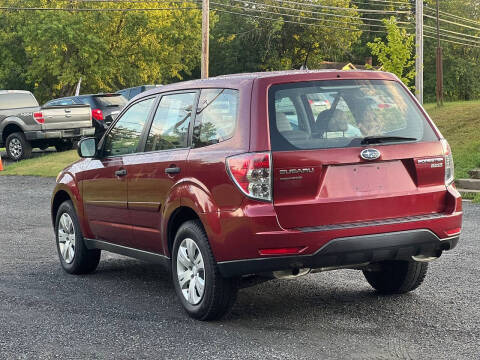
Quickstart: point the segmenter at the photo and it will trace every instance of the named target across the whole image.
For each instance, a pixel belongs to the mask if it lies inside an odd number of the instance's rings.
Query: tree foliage
[[[396,74],[408,87],[415,76],[415,61],[413,56],[414,42],[414,36],[407,34],[406,30],[398,27],[395,17],[383,20],[387,30],[386,41],[385,43],[382,38],[375,38],[374,42],[369,42],[367,45],[371,50],[372,55],[376,56],[384,71],[387,71]]]
[[[302,6],[288,2],[282,3],[279,9],[279,2],[272,0],[264,0],[261,6],[257,5],[253,8],[246,8],[244,4],[230,5],[228,9],[235,14],[219,12],[221,19],[212,31],[214,40],[211,57],[212,73],[216,74],[252,71],[297,69],[301,67],[316,68],[325,60],[340,60],[351,51],[352,46],[362,34],[355,30],[355,26],[360,23],[359,15],[355,10],[347,13],[354,18],[318,16],[312,13],[312,7]],[[349,0],[312,0],[311,3],[343,8],[348,7],[353,7]],[[334,10],[327,10],[332,15],[345,15],[345,11]],[[264,18],[249,17],[249,15],[258,15]],[[309,20],[315,16],[320,19],[316,21]],[[279,16],[287,12],[290,16]],[[314,25],[298,24],[307,22]]]
[[[44,11],[0,12],[0,88],[7,87],[26,88],[34,91],[40,100],[72,94],[80,77],[82,78],[82,92],[110,91],[125,87],[148,83],[165,83],[182,79],[190,74],[199,65],[201,16],[198,10],[181,10],[186,4],[169,4],[167,8],[177,8],[173,10],[108,12],[81,11],[86,8],[109,8],[121,9],[133,5],[128,3],[102,3],[98,4],[64,1],[28,0],[9,4],[18,6],[67,8],[71,11]],[[135,8],[165,7],[165,4],[133,3]]]

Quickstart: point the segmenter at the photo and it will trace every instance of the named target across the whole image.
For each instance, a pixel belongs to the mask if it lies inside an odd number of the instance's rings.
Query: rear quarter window
[[[13,93],[8,93],[0,94],[0,109],[9,109],[20,108],[35,107],[40,106],[34,96],[30,93],[17,93],[11,92]]]
[[[238,91],[229,89],[203,89],[201,93],[198,106],[193,133],[193,141],[194,147],[202,147],[218,143],[230,139],[234,134],[237,122],[238,110]]]

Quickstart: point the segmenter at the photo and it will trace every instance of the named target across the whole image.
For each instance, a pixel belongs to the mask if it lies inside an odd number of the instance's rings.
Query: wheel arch
[[[187,221],[194,220],[199,220],[205,231],[205,227],[199,215],[191,207],[185,206],[180,206],[174,210],[168,219],[166,230],[166,245],[165,249],[166,255],[170,257],[172,253],[173,243],[177,232],[181,225]]]
[[[71,197],[69,193],[64,190],[60,190],[55,193],[55,194],[52,200],[51,207],[51,211],[52,223],[54,227],[55,225],[56,217],[60,206],[62,203],[69,200],[73,202]]]
[[[2,130],[2,143],[6,145],[6,141],[7,137],[13,133],[18,132],[24,133],[22,128],[18,123],[14,122],[9,122]]]

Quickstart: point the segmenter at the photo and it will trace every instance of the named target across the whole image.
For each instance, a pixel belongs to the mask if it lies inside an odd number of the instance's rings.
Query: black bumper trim
[[[446,216],[446,213],[434,213],[430,214],[418,215],[406,217],[377,220],[359,222],[329,225],[305,227],[295,229],[304,232],[313,232],[335,230],[339,230],[355,228],[377,226],[395,224],[410,222],[424,221],[438,219]]]
[[[427,229],[420,229],[406,231],[367,235],[334,239],[330,241],[313,254],[249,259],[219,262],[218,266],[221,273],[224,277],[230,277],[297,268],[314,268],[344,266],[390,260],[412,260],[412,256],[424,255],[429,256],[440,256],[442,251],[453,249],[458,243],[459,235],[444,239],[439,239],[434,233]]]

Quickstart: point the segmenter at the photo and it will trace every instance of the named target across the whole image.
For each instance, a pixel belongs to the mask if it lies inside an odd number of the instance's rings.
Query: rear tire
[[[32,147],[30,143],[26,139],[24,133],[20,132],[16,132],[9,135],[6,140],[6,148],[7,154],[12,161],[17,161],[30,158],[32,155]]]
[[[414,290],[421,285],[426,275],[428,264],[424,262],[408,261],[385,261],[380,264],[382,270],[378,271],[363,271],[365,277],[369,284],[380,293],[385,294],[403,294]]]
[[[175,290],[179,299],[187,313],[193,318],[201,320],[216,320],[227,314],[231,309],[236,299],[238,288],[236,279],[223,278],[220,274],[203,227],[200,221],[188,221],[181,225],[176,234],[172,254],[172,274]]]
[[[100,260],[101,250],[95,249],[91,250],[87,249],[84,243],[83,236],[72,201],[64,201],[59,207],[56,217],[55,225],[56,245],[58,254],[62,268],[68,273],[73,274],[84,274],[93,272],[97,267]]]

